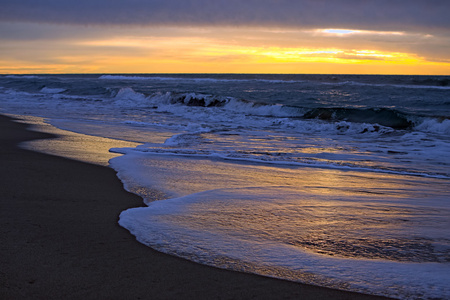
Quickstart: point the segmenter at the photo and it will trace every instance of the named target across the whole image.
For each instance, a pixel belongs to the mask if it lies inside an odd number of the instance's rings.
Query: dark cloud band
[[[450,25],[450,19],[447,15],[450,11],[450,1],[445,0],[276,0],[117,0],[0,0],[0,21],[36,22],[74,24],[107,24],[130,25],[161,25],[224,26],[269,26],[310,28],[314,27],[371,29],[375,30],[448,29]]]

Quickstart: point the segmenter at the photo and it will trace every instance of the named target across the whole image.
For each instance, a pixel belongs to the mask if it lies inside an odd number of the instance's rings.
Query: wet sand
[[[46,139],[56,137],[49,134],[27,130],[27,124],[13,122],[10,117],[0,116],[0,233],[0,299],[387,299],[378,297],[324,288],[209,267],[157,252],[137,242],[134,237],[117,224],[118,216],[126,208],[142,206],[142,199],[125,191],[114,170],[109,168],[18,148],[17,143],[35,139]]]

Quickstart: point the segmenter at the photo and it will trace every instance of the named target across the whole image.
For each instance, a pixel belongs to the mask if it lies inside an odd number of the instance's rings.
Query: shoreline
[[[55,135],[27,130],[29,125],[13,121],[11,117],[0,115],[1,205],[0,213],[2,242],[0,248],[0,299],[7,299],[247,299],[251,298],[264,299],[384,299],[388,298],[343,291],[210,267],[158,252],[136,241],[135,237],[117,223],[119,214],[127,208],[144,206],[142,198],[125,191],[122,184],[113,169],[56,156],[26,150],[16,147],[19,143],[30,140],[56,138]]]

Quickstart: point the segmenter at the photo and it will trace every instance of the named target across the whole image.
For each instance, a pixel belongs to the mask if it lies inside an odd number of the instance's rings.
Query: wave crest
[[[427,119],[415,127],[415,129],[420,131],[427,132],[443,134],[447,134],[450,135],[450,120],[448,119],[443,119],[445,120],[439,119]]]
[[[297,123],[302,120],[308,121],[316,119],[335,126],[340,132],[347,131],[349,124],[365,124],[370,127],[357,128],[359,133],[372,132],[387,133],[386,128],[397,130],[415,130],[445,134],[450,133],[450,120],[446,119],[442,120],[438,118],[425,118],[407,114],[394,109],[386,108],[368,108],[364,109],[340,107],[323,107],[310,109],[280,104],[271,104],[255,102],[237,98],[211,95],[198,93],[175,93],[169,92],[163,93],[159,92],[149,95],[138,92],[129,87],[125,87],[112,94],[115,105],[147,107],[154,108],[161,112],[167,112],[182,116],[192,115],[192,111],[186,108],[191,107],[199,107],[207,110],[198,111],[199,114],[213,115],[222,120],[230,117],[229,113],[238,114],[241,118],[252,117],[266,117],[265,123],[273,125],[284,123],[285,127],[289,127],[291,123]],[[56,89],[50,90],[54,93],[62,92]],[[290,127],[298,127],[298,124]]]
[[[345,121],[357,123],[364,123],[377,124],[397,129],[410,129],[414,124],[403,114],[395,110],[384,108],[357,109],[349,108],[316,108],[307,112],[303,117],[307,119],[317,119],[329,121]]]

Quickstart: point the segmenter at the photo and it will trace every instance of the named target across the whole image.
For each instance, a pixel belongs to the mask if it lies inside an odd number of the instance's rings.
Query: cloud
[[[220,26],[292,27],[297,28],[334,28],[380,30],[416,30],[448,30],[450,23],[448,16],[450,9],[450,1],[444,0],[274,0],[129,0],[39,0],[0,0],[0,21],[69,24],[159,25]]]

